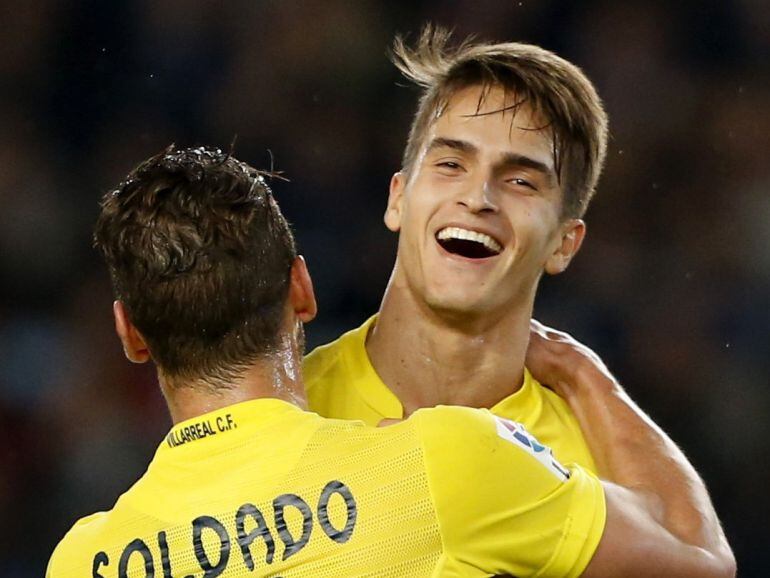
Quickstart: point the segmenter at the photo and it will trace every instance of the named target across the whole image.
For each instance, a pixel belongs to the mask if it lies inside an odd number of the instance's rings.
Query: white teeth
[[[496,254],[501,252],[502,246],[494,239],[486,234],[473,231],[456,227],[447,227],[439,231],[437,238],[440,240],[455,239],[475,241],[482,244],[488,249]]]

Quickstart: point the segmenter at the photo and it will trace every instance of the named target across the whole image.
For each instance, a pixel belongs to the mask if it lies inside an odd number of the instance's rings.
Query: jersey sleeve
[[[542,445],[519,424],[493,415],[487,411],[456,407],[442,407],[415,413],[423,445],[430,488],[438,516],[446,556],[458,567],[520,577],[539,576],[578,577],[588,564],[600,541],[606,517],[604,495],[600,482],[592,474],[577,466],[565,468],[551,454],[550,449]]]

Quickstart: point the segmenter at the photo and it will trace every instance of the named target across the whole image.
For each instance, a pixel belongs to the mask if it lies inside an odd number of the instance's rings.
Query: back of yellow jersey
[[[50,578],[238,577],[245,576],[315,577],[376,576],[380,577],[489,576],[517,556],[526,560],[521,568],[546,567],[554,556],[571,560],[565,568],[594,550],[596,540],[577,539],[580,548],[562,552],[568,528],[593,528],[592,537],[601,534],[601,500],[594,499],[598,483],[587,477],[560,475],[502,436],[491,415],[459,408],[430,409],[399,425],[376,430],[357,422],[326,420],[278,400],[262,399],[238,404],[176,425],[164,440],[144,477],[120,498],[112,510],[83,519],[73,527],[52,556],[48,572]],[[486,527],[507,533],[528,534],[534,519],[547,508],[550,512],[551,539],[543,541],[541,552],[515,554],[516,536],[494,538],[491,551],[483,535]],[[485,486],[478,483],[488,475],[504,476],[512,483],[510,496],[483,495]],[[451,512],[463,497],[473,506],[472,522]],[[575,517],[574,496],[589,497],[576,517],[592,524],[565,522]],[[515,487],[526,479],[529,490],[518,492]],[[519,519],[524,525],[512,523],[518,512],[530,512]],[[474,537],[463,533],[465,525],[480,534]],[[511,526],[500,525],[500,518],[511,518]]]

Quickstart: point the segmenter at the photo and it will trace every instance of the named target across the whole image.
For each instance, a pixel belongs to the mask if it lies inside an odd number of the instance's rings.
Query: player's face
[[[584,226],[580,220],[560,220],[562,193],[555,173],[551,130],[541,128],[547,123],[524,105],[513,111],[499,112],[515,102],[516,95],[492,89],[478,110],[480,87],[471,87],[457,93],[426,134],[419,155],[409,177],[400,172],[393,177],[385,222],[391,230],[400,231],[395,280],[403,283],[432,309],[461,315],[500,313],[518,301],[531,304],[539,277],[544,270],[554,274],[564,269],[582,241]]]

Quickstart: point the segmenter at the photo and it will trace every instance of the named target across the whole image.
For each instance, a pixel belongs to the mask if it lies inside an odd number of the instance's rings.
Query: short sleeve
[[[415,416],[423,445],[430,488],[438,516],[446,556],[453,565],[470,573],[473,568],[483,573],[515,575],[521,578],[532,576],[580,576],[599,544],[606,517],[604,494],[599,480],[579,466],[563,467],[551,454],[550,449],[542,445],[519,424],[493,415],[487,411],[456,407],[441,407],[417,412]]]

